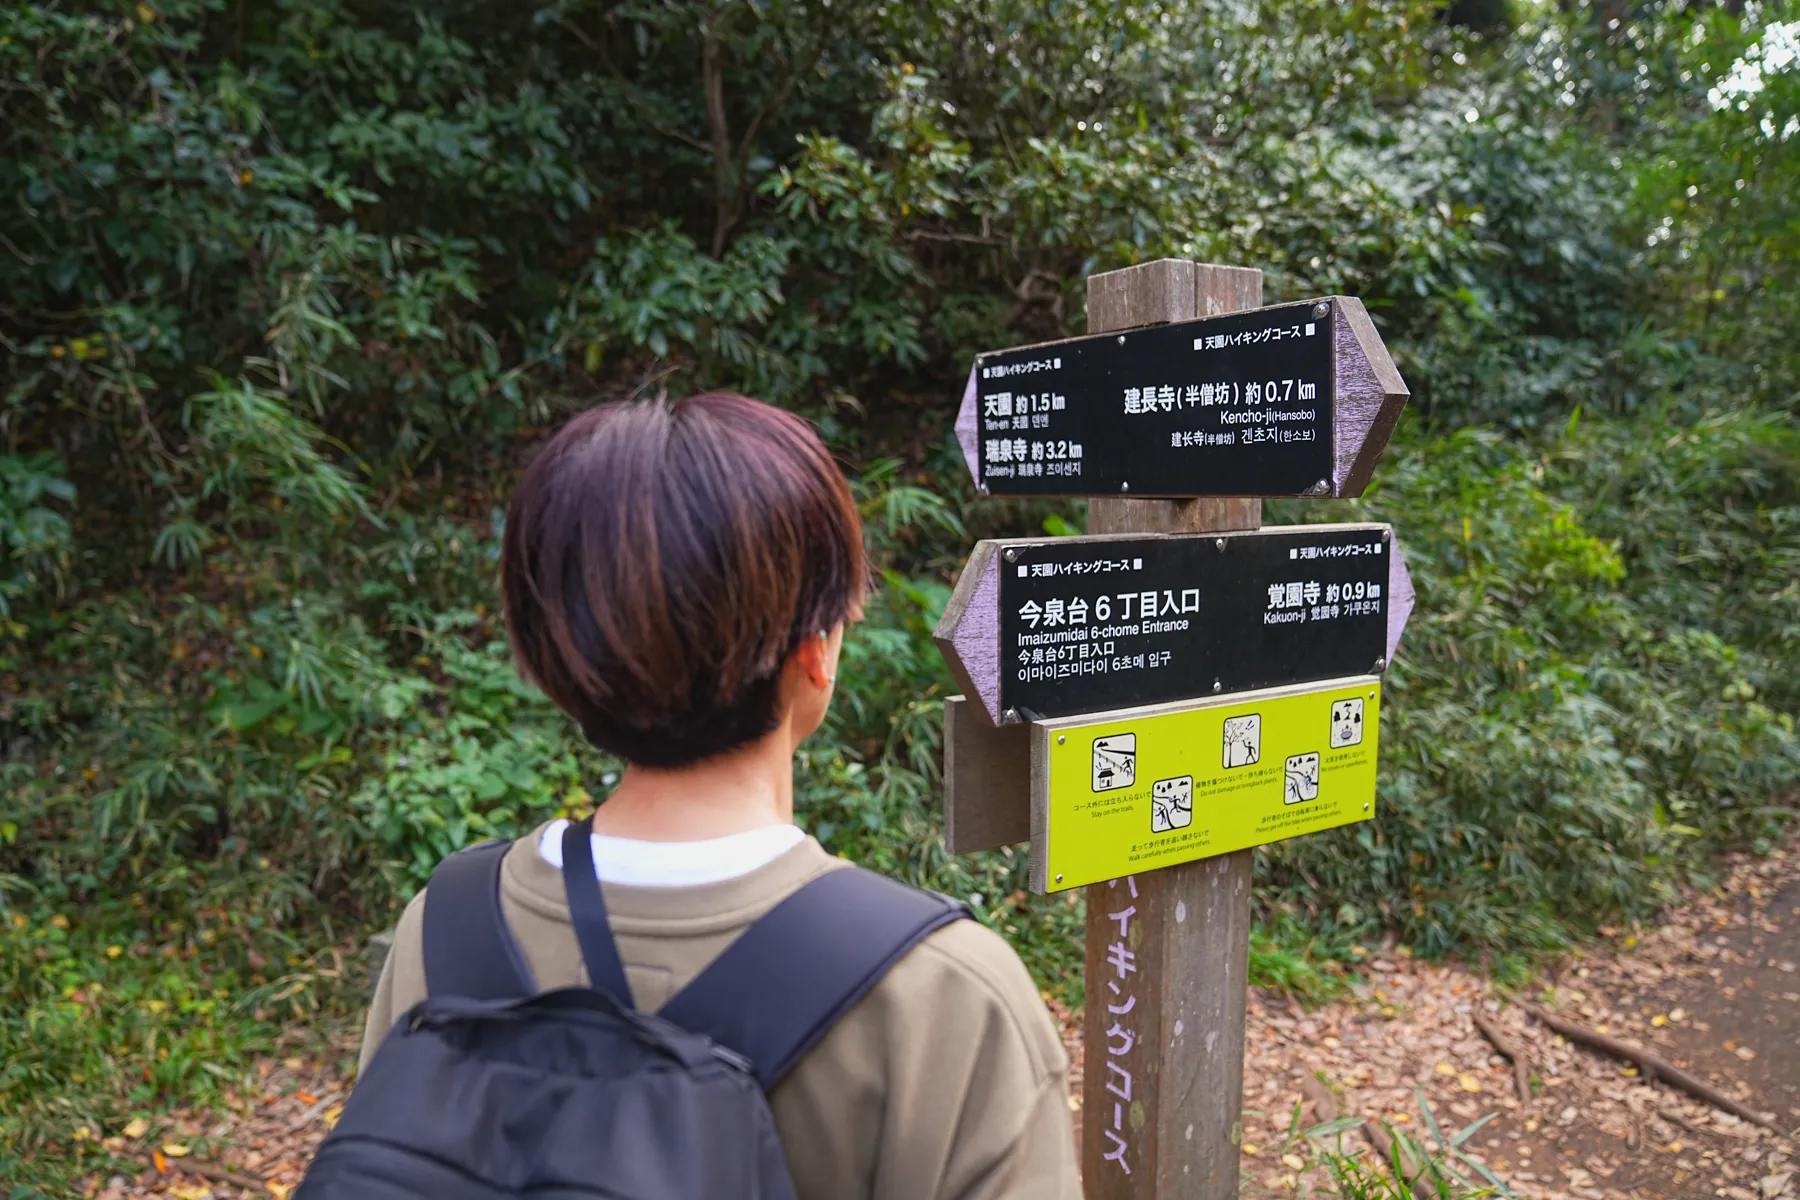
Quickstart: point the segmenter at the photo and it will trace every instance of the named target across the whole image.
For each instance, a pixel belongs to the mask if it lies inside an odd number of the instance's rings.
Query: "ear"
[[[816,688],[825,689],[833,683],[827,662],[828,640],[825,634],[819,633],[803,637],[793,654],[793,661],[803,677]]]

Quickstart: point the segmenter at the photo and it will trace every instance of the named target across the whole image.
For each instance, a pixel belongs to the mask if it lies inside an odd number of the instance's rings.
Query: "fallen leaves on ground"
[[[334,1066],[317,1059],[288,1056],[258,1064],[254,1088],[220,1111],[181,1110],[162,1118],[164,1141],[140,1149],[145,1166],[139,1175],[119,1174],[95,1180],[94,1200],[123,1200],[127,1197],[166,1196],[181,1200],[285,1200],[297,1186],[320,1140],[338,1120],[350,1082]],[[120,1136],[141,1139],[153,1126],[140,1117],[122,1129]],[[328,1056],[333,1063],[348,1060],[355,1045],[347,1039]]]
[[[1659,1083],[1646,1084],[1631,1065],[1574,1046],[1525,1016],[1470,967],[1419,963],[1391,942],[1372,951],[1348,997],[1309,1013],[1287,996],[1252,989],[1246,1039],[1244,1118],[1246,1199],[1320,1190],[1330,1183],[1319,1166],[1297,1173],[1277,1157],[1286,1152],[1304,1077],[1319,1072],[1338,1089],[1344,1112],[1387,1122],[1430,1146],[1435,1141],[1418,1107],[1417,1088],[1448,1137],[1489,1113],[1497,1117],[1465,1146],[1520,1195],[1552,1200],[1587,1200],[1632,1195],[1649,1200],[1657,1191],[1618,1188],[1626,1160],[1653,1164],[1674,1186],[1662,1195],[1699,1200],[1747,1187],[1752,1200],[1800,1200],[1795,1146]],[[1764,933],[1780,928],[1766,906],[1786,882],[1800,878],[1800,854],[1791,849],[1763,860],[1737,859],[1717,892],[1696,895],[1655,928],[1636,930],[1558,963],[1520,996],[1558,1007],[1584,1023],[1671,1055],[1675,1037],[1710,1033],[1690,1012],[1732,959],[1718,938],[1727,929]],[[1529,1057],[1535,1090],[1529,1105],[1516,1098],[1511,1065],[1472,1025],[1476,1005]],[[1077,1016],[1059,1012],[1072,1060],[1072,1085],[1079,1096],[1080,1028]],[[1626,1005],[1625,996],[1658,991],[1655,1002]],[[1359,1137],[1345,1136],[1343,1150],[1367,1153]],[[1736,1081],[1740,1099],[1769,1104]],[[1731,1077],[1712,1080],[1732,1091]],[[1299,1128],[1315,1123],[1309,1110]]]
[[[1305,1076],[1317,1072],[1337,1086],[1345,1113],[1387,1121],[1429,1144],[1435,1139],[1417,1124],[1419,1090],[1447,1137],[1491,1112],[1497,1117],[1466,1145],[1521,1196],[1574,1200],[1633,1195],[1645,1200],[1659,1191],[1617,1186],[1634,1169],[1651,1162],[1674,1186],[1661,1194],[1683,1198],[1728,1197],[1736,1187],[1755,1200],[1800,1200],[1797,1146],[1662,1084],[1646,1084],[1628,1064],[1569,1044],[1509,1004],[1472,968],[1416,962],[1391,943],[1374,951],[1348,997],[1309,1014],[1286,997],[1253,991],[1247,1030],[1244,1137],[1257,1145],[1286,1144]],[[1791,849],[1763,860],[1739,859],[1718,891],[1694,896],[1662,924],[1597,947],[1571,956],[1519,996],[1558,1007],[1591,1027],[1646,1046],[1705,1076],[1676,1051],[1677,1038],[1709,1033],[1688,1011],[1735,961],[1722,933],[1768,934],[1781,928],[1767,905],[1785,884],[1800,877],[1800,854]],[[1476,1006],[1529,1056],[1535,1091],[1528,1106],[1516,1098],[1511,1065],[1472,1025]],[[1295,1183],[1266,1159],[1245,1158],[1248,1198],[1328,1185],[1321,1168],[1311,1166]],[[1756,1108],[1774,1106],[1725,1069],[1725,1063],[1757,1059],[1749,1031],[1737,1033],[1711,1082]],[[1345,1151],[1361,1149],[1361,1138],[1344,1138]],[[1779,1114],[1790,1126],[1800,1124],[1798,1112]],[[1800,1008],[1788,1030],[1800,1029]],[[1316,1120],[1308,1110],[1301,1129]]]

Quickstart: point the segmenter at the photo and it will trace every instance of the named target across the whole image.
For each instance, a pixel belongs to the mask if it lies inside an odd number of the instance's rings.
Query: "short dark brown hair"
[[[697,762],[756,740],[774,729],[780,669],[802,638],[832,628],[859,608],[867,578],[859,515],[846,481],[813,427],[796,415],[736,394],[706,393],[678,401],[610,403],[575,417],[550,440],[527,469],[511,505],[502,549],[502,586],[509,639],[520,671],[571,716],[593,744],[634,763],[667,768]]]

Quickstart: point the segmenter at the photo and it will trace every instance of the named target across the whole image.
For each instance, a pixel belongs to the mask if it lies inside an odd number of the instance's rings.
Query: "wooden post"
[[[1082,1164],[1085,1196],[1091,1200],[1230,1200],[1238,1194],[1252,852],[1244,851],[1089,887],[1087,897]],[[1261,271],[1166,259],[1089,278],[1088,330],[1090,334],[1261,307]],[[1213,497],[1188,501],[1093,499],[1090,508],[1089,533],[1202,532],[1260,528],[1260,500]]]

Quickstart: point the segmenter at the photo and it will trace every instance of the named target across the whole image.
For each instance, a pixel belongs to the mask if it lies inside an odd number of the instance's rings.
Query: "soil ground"
[[[1637,1043],[1773,1118],[1785,1136],[1713,1109],[1664,1083],[1645,1084],[1634,1068],[1554,1036],[1467,967],[1420,964],[1389,948],[1373,954],[1344,998],[1310,1013],[1286,998],[1256,992],[1250,1004],[1245,1087],[1245,1196],[1288,1195],[1329,1185],[1322,1169],[1295,1155],[1290,1136],[1308,1075],[1329,1083],[1344,1114],[1380,1119],[1430,1144],[1419,1096],[1448,1134],[1492,1113],[1492,1119],[1464,1145],[1518,1195],[1568,1200],[1622,1197],[1632,1200],[1800,1200],[1800,1014],[1800,849],[1767,858],[1728,860],[1726,882],[1713,893],[1694,896],[1653,929],[1612,933],[1610,942],[1570,956],[1513,999],[1539,1003],[1598,1032]],[[259,1064],[260,1089],[224,1110],[183,1114],[174,1129],[140,1148],[147,1164],[140,1175],[95,1179],[86,1195],[116,1198],[162,1193],[184,1200],[288,1194],[347,1093],[354,1046],[344,1044],[326,1058],[281,1057]],[[1472,1024],[1479,1009],[1529,1057],[1532,1097],[1517,1098],[1512,1067]],[[1073,1063],[1080,1063],[1079,1024],[1063,1013]],[[1369,1155],[1360,1136],[1349,1134],[1343,1148]],[[1307,1107],[1298,1118],[1304,1128],[1318,1119]]]
[[[1800,1150],[1792,1137],[1781,1137],[1712,1108],[1663,1083],[1646,1085],[1630,1065],[1569,1043],[1526,1016],[1516,999],[1539,1004],[1600,1033],[1635,1042],[1795,1132],[1800,1124],[1800,852],[1793,848],[1764,860],[1727,859],[1725,881],[1715,893],[1694,895],[1651,930],[1612,932],[1610,942],[1569,956],[1516,996],[1502,999],[1473,968],[1416,963],[1389,948],[1372,956],[1345,998],[1309,1013],[1287,998],[1253,991],[1247,1027],[1244,1157],[1247,1195],[1288,1195],[1329,1185],[1321,1168],[1295,1170],[1289,1135],[1308,1075],[1329,1083],[1344,1114],[1377,1119],[1432,1145],[1419,1095],[1448,1136],[1492,1113],[1492,1118],[1465,1146],[1517,1195],[1562,1200],[1620,1197],[1635,1200],[1800,1200]],[[1512,1066],[1476,1028],[1471,1017],[1479,1007],[1530,1059],[1531,1100],[1517,1098]],[[1080,1025],[1064,1020],[1072,1061],[1080,1062]],[[1368,1155],[1365,1141],[1352,1134],[1342,1145]],[[1320,1120],[1308,1104],[1300,1116],[1302,1129]]]

